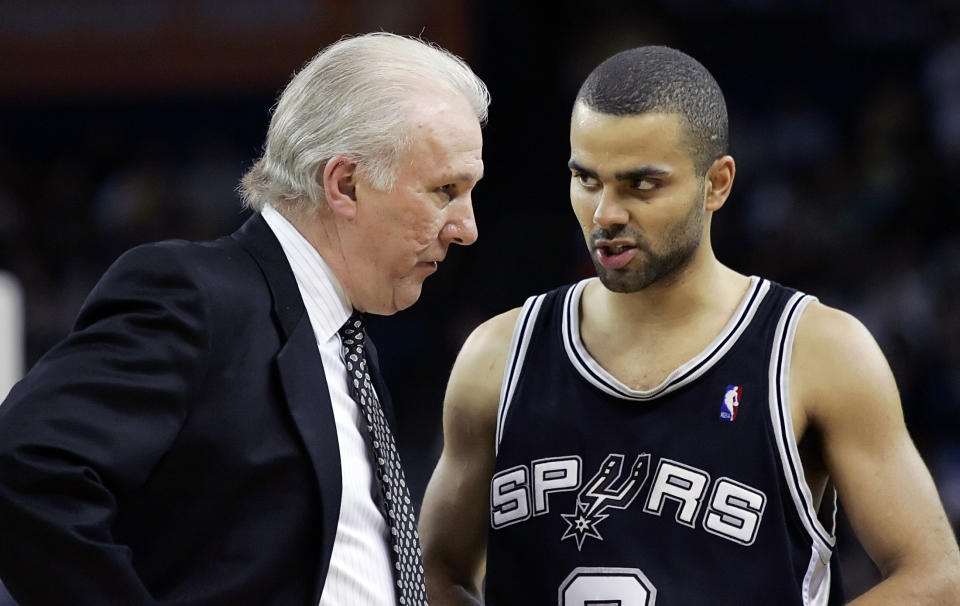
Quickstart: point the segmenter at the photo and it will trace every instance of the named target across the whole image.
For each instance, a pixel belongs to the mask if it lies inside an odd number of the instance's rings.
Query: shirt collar
[[[265,205],[261,214],[276,236],[291,267],[315,332],[319,337],[328,338],[336,334],[352,313],[353,307],[344,289],[318,251],[282,214],[270,205]]]

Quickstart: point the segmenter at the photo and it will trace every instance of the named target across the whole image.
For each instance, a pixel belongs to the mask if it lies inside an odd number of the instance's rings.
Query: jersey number
[[[656,588],[639,569],[624,568],[578,567],[571,572],[559,588],[559,606],[654,606],[656,599]]]

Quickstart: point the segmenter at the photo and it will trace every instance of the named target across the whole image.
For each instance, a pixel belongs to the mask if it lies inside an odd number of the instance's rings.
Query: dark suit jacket
[[[33,604],[290,604],[315,606],[319,601],[335,536],[341,496],[339,451],[331,404],[315,337],[291,270],[277,240],[261,216],[255,214],[237,233],[210,243],[167,242],[137,247],[117,259],[88,297],[69,336],[43,357],[0,406],[0,577],[22,606]],[[372,374],[388,416],[393,414],[371,347]]]

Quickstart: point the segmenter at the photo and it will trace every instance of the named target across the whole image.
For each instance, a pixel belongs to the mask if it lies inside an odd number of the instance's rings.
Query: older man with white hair
[[[0,576],[20,604],[230,604],[367,605],[426,604],[416,524],[392,432],[392,406],[377,367],[376,352],[363,331],[363,313],[392,314],[413,304],[452,244],[470,245],[477,237],[470,192],[483,174],[481,129],[489,102],[488,90],[464,62],[444,50],[416,39],[378,33],[343,39],[320,52],[289,83],[274,110],[263,156],[241,181],[245,203],[258,212],[236,233],[210,243],[166,242],[133,248],[113,265],[90,294],[71,333],[39,361],[0,407]]]

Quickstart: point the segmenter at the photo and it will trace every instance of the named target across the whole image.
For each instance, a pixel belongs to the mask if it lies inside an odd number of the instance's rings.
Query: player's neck
[[[651,330],[661,333],[684,329],[692,323],[716,314],[728,317],[740,302],[749,285],[749,279],[721,264],[709,250],[676,275],[633,293],[618,293],[610,291],[597,281],[592,282],[588,287],[581,305],[584,315],[582,319],[604,331],[615,331],[624,334],[649,334]]]

